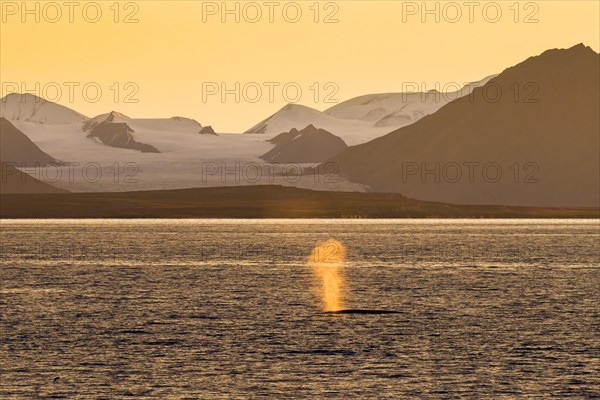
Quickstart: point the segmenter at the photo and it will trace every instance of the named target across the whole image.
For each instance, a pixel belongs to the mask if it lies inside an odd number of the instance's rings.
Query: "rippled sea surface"
[[[293,398],[425,399],[468,398],[599,398],[600,392],[600,221],[501,220],[396,220],[392,221],[348,220],[187,220],[1,221],[0,294],[1,330],[0,347],[0,399],[74,398],[97,399],[135,398],[180,399]],[[332,238],[346,245],[346,308],[394,310],[399,313],[379,315],[333,315],[322,313],[306,260],[316,242]]]

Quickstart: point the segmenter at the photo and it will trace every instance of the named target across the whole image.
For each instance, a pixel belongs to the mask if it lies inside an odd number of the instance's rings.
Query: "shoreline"
[[[424,201],[408,198],[396,193],[330,192],[271,185],[260,185],[130,192],[21,194],[0,194],[0,219],[45,219],[86,218],[99,219],[106,218],[125,219],[176,218],[183,219],[204,218],[211,219],[228,218],[251,219],[319,219],[391,219],[395,218],[410,219],[452,218],[486,219],[528,218],[541,219],[600,219],[600,208],[572,207],[542,207],[487,205],[464,205]]]

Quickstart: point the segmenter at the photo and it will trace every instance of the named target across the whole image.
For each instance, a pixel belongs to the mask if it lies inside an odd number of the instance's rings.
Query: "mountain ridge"
[[[342,139],[323,129],[319,129],[311,124],[300,130],[293,128],[288,132],[281,133],[268,141],[274,143],[275,147],[261,156],[261,159],[271,163],[316,163],[324,161],[347,147],[346,143]]]
[[[361,145],[351,147],[328,160],[338,165],[340,174],[355,182],[368,185],[375,191],[400,192],[410,197],[433,201],[442,201],[463,204],[564,205],[594,206],[598,204],[600,162],[598,153],[599,143],[600,97],[598,93],[599,81],[600,55],[582,44],[568,49],[554,49],[529,58],[505,70],[482,87],[476,88],[470,96],[461,98],[444,106],[434,114],[425,117],[413,124]],[[474,184],[464,179],[459,182],[440,181],[434,182],[427,176],[423,179],[423,164],[427,168],[465,162],[496,163],[502,167],[504,174],[503,181],[488,182],[481,178]],[[537,182],[523,182],[523,175],[531,174],[523,168],[529,163],[538,169]],[[518,184],[511,181],[510,168],[518,162]],[[421,171],[407,178],[406,171],[408,165]],[[504,95],[494,100],[492,94],[499,88]]]

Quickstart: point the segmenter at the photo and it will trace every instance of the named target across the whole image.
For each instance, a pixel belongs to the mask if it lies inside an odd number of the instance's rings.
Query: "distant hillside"
[[[113,147],[137,150],[143,153],[160,153],[158,149],[148,144],[137,142],[134,138],[133,133],[134,131],[125,123],[103,121],[93,126],[90,132],[87,136],[91,138],[97,138],[104,144]]]
[[[535,206],[599,206],[600,200],[600,56],[589,47],[579,45],[568,49],[550,50],[506,70],[469,96],[461,98],[413,124],[365,144],[352,147],[338,154],[329,161],[337,164],[340,174],[355,182],[369,185],[373,191],[398,192],[413,198],[465,204],[505,204]]]
[[[247,134],[260,134],[271,137],[295,129],[302,129],[308,125],[312,125],[319,129],[323,129],[341,138],[349,145],[357,145],[382,136],[396,129],[412,124],[425,116],[433,113],[451,101],[471,93],[474,88],[482,85],[489,81],[493,76],[489,76],[480,81],[469,83],[454,92],[439,92],[432,90],[427,92],[401,93],[382,93],[359,96],[337,104],[323,112],[300,104],[288,104],[270,116],[246,131]]]
[[[29,194],[33,193],[37,194],[48,193],[67,193],[68,191],[56,188],[46,183],[40,181],[16,168],[14,164],[11,164],[0,161],[0,171],[1,175],[0,184],[0,194]]]
[[[342,139],[322,129],[317,129],[312,124],[301,130],[293,129],[288,132],[283,133],[268,141],[276,144],[276,146],[260,158],[271,163],[316,163],[324,161],[348,147]]]
[[[23,133],[19,130],[10,122],[6,119],[0,116],[0,159],[6,162],[14,163],[19,165],[28,167],[43,166],[60,163],[52,157],[44,152]]]
[[[245,132],[245,134],[259,134],[264,136],[270,138],[293,129],[302,129],[309,125],[325,130],[341,138],[348,144],[352,145],[366,142],[374,138],[384,135],[394,129],[389,127],[375,127],[370,121],[336,118],[315,109],[297,104],[288,104],[269,117],[254,126]]]
[[[377,127],[388,127],[395,129],[412,124],[427,115],[432,114],[448,103],[459,98],[470,94],[474,88],[482,86],[496,75],[492,75],[476,82],[469,83],[460,88],[456,87],[457,91],[442,91],[432,90],[424,92],[388,93],[371,94],[356,97],[340,103],[324,111],[326,115],[338,118],[368,121]]]
[[[398,194],[315,191],[278,186],[245,186],[161,191],[106,193],[79,193],[34,195],[0,195],[0,217],[5,218],[425,218],[429,217],[442,218],[599,218],[600,209],[511,207],[501,206],[472,206],[427,202],[407,198]]]
[[[69,108],[28,93],[11,93],[0,100],[0,116],[12,121],[29,122],[43,124],[62,124],[81,123],[87,120],[87,117]]]
[[[208,135],[217,135],[217,134],[212,127],[213,126],[207,125],[209,126],[204,126],[199,132],[199,134]]]

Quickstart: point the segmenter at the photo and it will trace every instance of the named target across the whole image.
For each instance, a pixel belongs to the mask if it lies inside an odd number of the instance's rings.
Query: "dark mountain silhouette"
[[[0,117],[0,159],[6,162],[14,163],[20,166],[30,167],[52,165],[61,163],[52,157],[44,152],[22,132],[18,129],[9,121],[3,117]]]
[[[3,162],[5,161],[0,161],[0,171],[1,175],[0,182],[0,193],[5,194],[57,193],[67,193],[68,191],[54,187],[31,176],[17,169],[18,164]]]
[[[201,127],[203,128],[198,132],[201,134],[206,134],[217,135],[212,126],[208,125],[208,126]]]
[[[314,163],[324,161],[348,147],[345,142],[340,138],[322,129],[317,129],[313,125],[309,125],[302,130],[292,129],[288,132],[282,133],[268,141],[277,145],[268,152],[260,157],[266,161],[273,163]]]
[[[349,148],[330,159],[338,165],[340,174],[355,182],[367,184],[376,192],[399,192],[406,196],[426,200],[468,204],[541,205],[546,206],[599,206],[600,194],[600,54],[581,44],[571,48],[549,50],[506,70],[470,95],[448,104],[434,114],[425,117],[416,123],[364,144]]]
[[[104,121],[91,127],[91,132],[86,136],[98,138],[103,144],[113,147],[129,149],[141,151],[143,153],[160,153],[160,151],[153,146],[135,141],[135,140],[132,134],[133,130],[125,123],[120,123]]]

